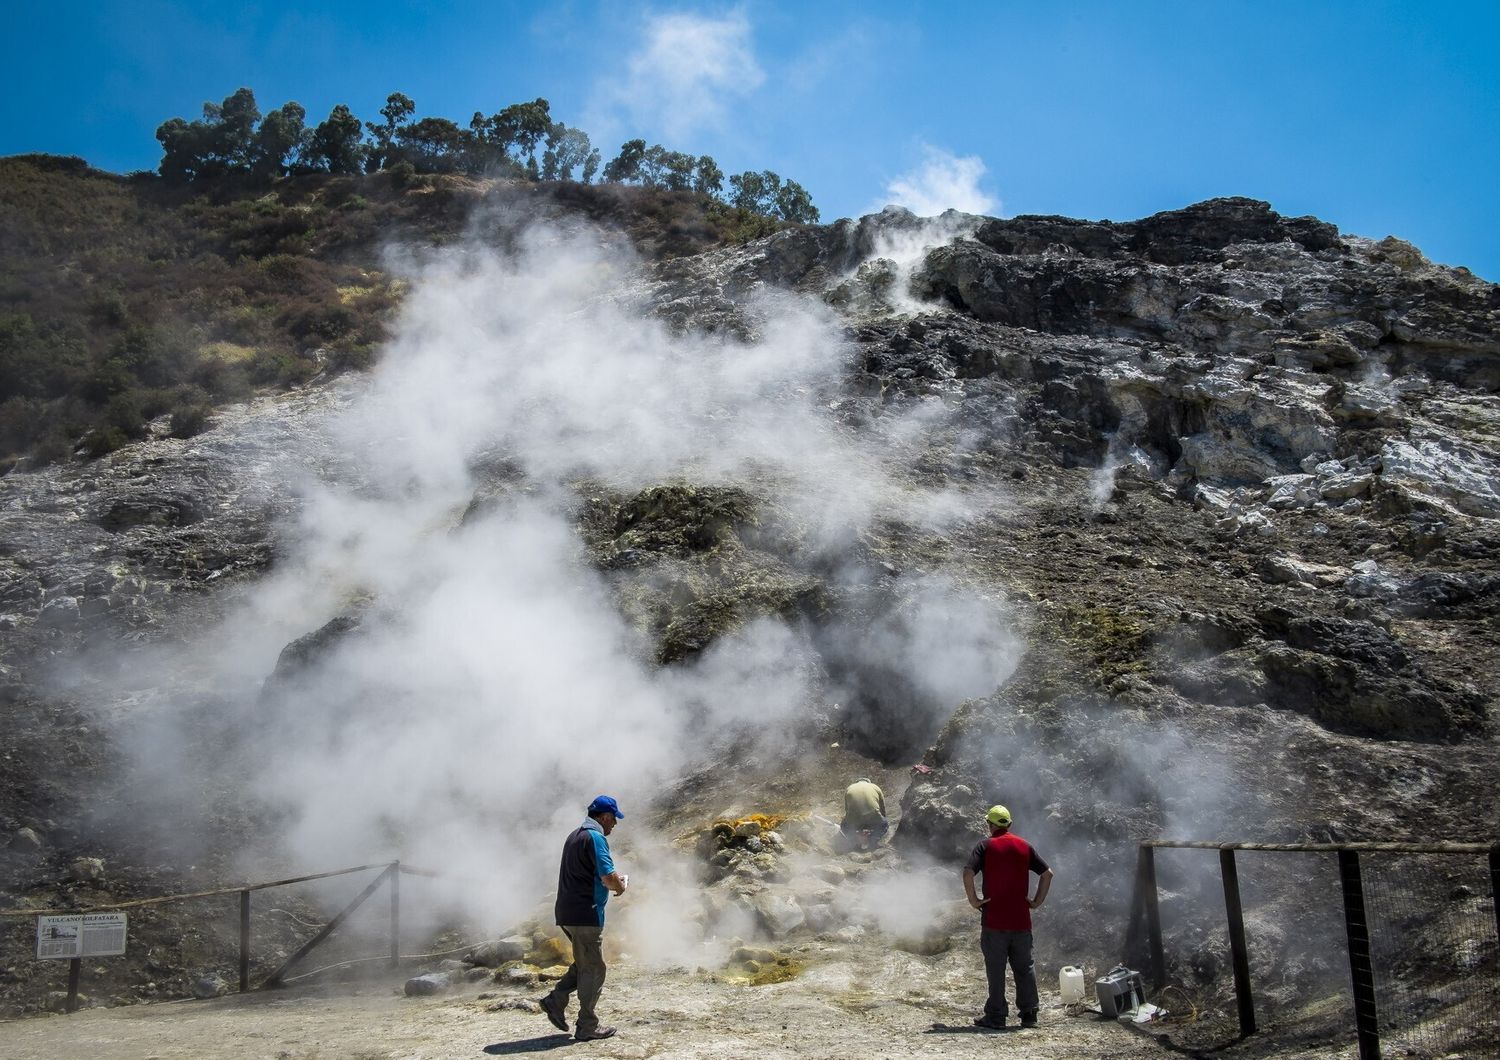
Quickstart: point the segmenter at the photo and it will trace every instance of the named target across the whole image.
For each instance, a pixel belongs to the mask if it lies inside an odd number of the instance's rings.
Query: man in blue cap
[[[616,1028],[601,1025],[594,1010],[607,974],[601,946],[605,906],[610,894],[623,895],[627,879],[616,871],[606,838],[624,816],[615,798],[601,794],[590,803],[585,821],[565,841],[561,859],[555,912],[556,921],[571,941],[574,960],[551,993],[542,998],[539,1005],[552,1024],[565,1032],[569,1028],[564,1014],[570,994],[577,992],[580,1006],[575,1032],[576,1040],[587,1041],[615,1036]]]

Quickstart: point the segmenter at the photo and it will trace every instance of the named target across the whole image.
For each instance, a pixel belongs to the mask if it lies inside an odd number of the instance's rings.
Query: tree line
[[[378,122],[361,122],[344,103],[335,106],[325,120],[309,128],[303,106],[291,101],[262,115],[250,88],[240,88],[220,104],[204,103],[202,118],[191,122],[177,116],[161,124],[155,133],[164,153],[158,172],[167,180],[182,183],[240,173],[267,180],[300,173],[360,174],[409,166],[413,172],[508,176],[517,179],[616,183],[697,193],[727,204],[793,223],[817,223],[820,214],[803,186],[766,169],[726,176],[711,155],[695,156],[633,138],[606,164],[584,131],[553,120],[547,99],[512,104],[488,116],[476,110],[466,129],[443,117],[417,117],[415,102],[400,92],[389,95]]]

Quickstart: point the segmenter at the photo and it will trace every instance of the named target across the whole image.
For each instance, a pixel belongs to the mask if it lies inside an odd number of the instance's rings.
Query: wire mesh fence
[[[1151,969],[1158,989],[1168,985],[1155,854],[1167,850],[1216,851],[1226,920],[1227,966],[1210,970],[1218,981],[1232,968],[1240,1036],[1257,1034],[1257,994],[1275,1000],[1277,964],[1271,920],[1279,903],[1272,863],[1254,864],[1268,854],[1278,870],[1306,858],[1295,874],[1303,878],[1294,891],[1303,895],[1336,893],[1331,909],[1341,907],[1344,938],[1325,947],[1346,959],[1345,983],[1360,1060],[1375,1060],[1382,1055],[1424,1058],[1500,1057],[1500,867],[1500,844],[1372,842],[1335,844],[1151,840],[1140,844],[1131,938],[1127,943]],[[1308,886],[1311,870],[1330,855],[1336,856],[1337,886]],[[1193,907],[1206,904],[1208,887],[1200,886],[1183,895]],[[1240,861],[1252,866],[1252,883],[1241,890]],[[1191,940],[1177,927],[1179,946]],[[1247,920],[1256,931],[1247,936]]]
[[[1364,889],[1381,1045],[1389,1055],[1437,1059],[1457,1054],[1500,1055],[1500,949],[1489,864],[1483,856],[1372,853],[1363,858]]]

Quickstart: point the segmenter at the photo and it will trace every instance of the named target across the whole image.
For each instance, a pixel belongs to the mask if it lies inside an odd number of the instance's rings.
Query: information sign
[[[37,924],[37,957],[41,959],[69,959],[86,957],[123,955],[126,951],[127,914],[120,912],[64,916],[39,916]]]

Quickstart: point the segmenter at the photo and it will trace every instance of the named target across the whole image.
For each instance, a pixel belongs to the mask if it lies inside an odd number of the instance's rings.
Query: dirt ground
[[[1353,1057],[1353,1047],[1277,1047],[1273,1037],[1236,1044],[1233,1034],[1194,1034],[1202,1053],[1186,1044],[1185,1027],[1167,1022],[1136,1028],[1063,1008],[1056,993],[1044,989],[1039,1028],[988,1033],[971,1027],[982,979],[977,954],[956,951],[934,958],[895,953],[831,951],[796,980],[765,986],[744,986],[697,973],[653,973],[623,964],[612,967],[599,1012],[620,1030],[615,1039],[581,1044],[554,1030],[533,1006],[531,993],[486,986],[438,998],[404,998],[391,982],[96,1010],[0,1025],[0,1054],[14,1060],[49,1060],[65,1056],[107,1055],[114,1060],[169,1060],[210,1057],[280,1060],[407,1060],[543,1053],[558,1049],[594,1056],[622,1058],[867,1058],[1001,1053],[1014,1058],[1156,1057],[1173,1055]]]
[[[533,1003],[542,990],[480,982],[441,997],[406,998],[400,984],[431,963],[352,982],[329,982],[212,1000],[161,1001],[0,1023],[0,1057],[15,1060],[108,1054],[113,1060],[170,1060],[209,1057],[293,1060],[382,1060],[543,1053],[562,1048],[601,1057],[860,1058],[1002,1053],[1017,1058],[1209,1056],[1235,1057],[1354,1057],[1353,1034],[1329,1036],[1327,1019],[1278,1027],[1263,1019],[1264,1034],[1239,1042],[1233,1023],[1187,1019],[1187,1012],[1144,1026],[1121,1025],[1081,1009],[1065,1009],[1056,991],[1057,968],[1037,962],[1043,1002],[1039,1028],[986,1033],[971,1026],[983,1002],[983,970],[977,947],[955,935],[953,948],[929,955],[907,952],[876,933],[863,941],[837,941],[828,936],[784,940],[774,945],[802,970],[788,981],[753,986],[730,971],[655,971],[625,955],[613,961],[599,1012],[620,1030],[617,1039],[581,1044],[554,1030]],[[893,811],[910,777],[906,767],[883,767],[836,747],[807,755],[792,768],[745,761],[708,772],[670,794],[671,812],[658,812],[657,828],[731,813],[793,808],[836,817],[841,810],[838,793],[849,777],[868,773],[884,786]],[[100,963],[82,985],[86,993],[105,993]],[[961,886],[953,871],[951,905],[960,904]]]

